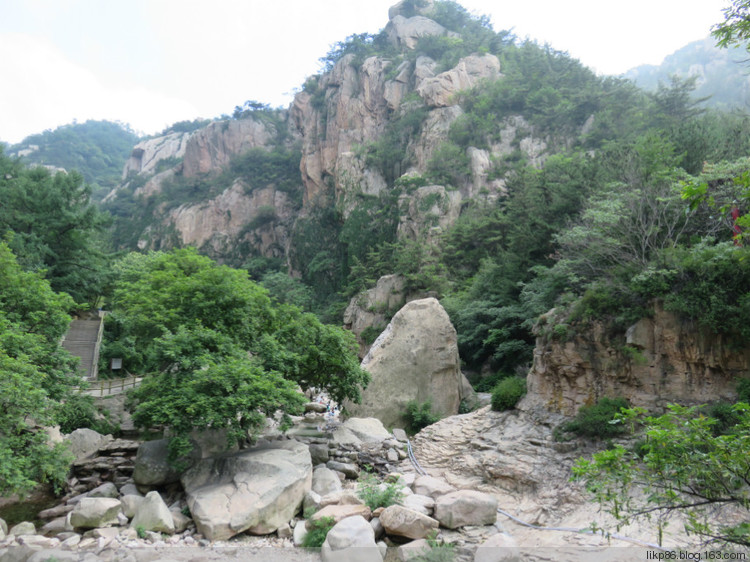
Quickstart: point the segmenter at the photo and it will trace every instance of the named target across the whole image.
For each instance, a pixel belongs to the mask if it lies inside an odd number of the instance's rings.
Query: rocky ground
[[[8,529],[0,523],[0,562],[76,561],[229,560],[338,560],[336,553],[355,552],[365,560],[404,560],[429,547],[424,539],[434,531],[440,543],[449,545],[457,561],[543,560],[645,560],[647,546],[583,532],[534,529],[496,512],[498,508],[535,526],[584,529],[594,522],[605,528],[610,522],[587,498],[580,486],[569,481],[570,467],[578,457],[591,452],[583,444],[554,442],[551,435],[558,419],[522,409],[498,414],[485,407],[468,414],[452,416],[430,426],[412,439],[414,452],[426,477],[408,459],[402,431],[387,432],[376,420],[349,420],[341,425],[323,411],[308,413],[286,437],[272,431],[267,436],[270,449],[305,457],[309,472],[303,476],[309,483],[292,512],[261,537],[243,532],[224,537],[226,526],[208,516],[196,496],[190,494],[188,481],[145,486],[140,484],[143,460],[137,442],[86,434],[86,439],[72,440],[79,458],[68,492],[59,505],[40,514],[48,523],[38,530],[26,524]],[[362,468],[398,484],[405,496],[399,506],[372,511],[355,495]],[[299,548],[308,524],[301,512],[313,519],[330,514],[337,522],[322,552]],[[620,530],[621,534],[645,541],[654,541],[653,533],[644,527]],[[96,520],[86,521],[83,511],[97,506],[114,511]],[[667,537],[666,544],[686,545],[684,536]],[[234,452],[242,458],[252,452]]]

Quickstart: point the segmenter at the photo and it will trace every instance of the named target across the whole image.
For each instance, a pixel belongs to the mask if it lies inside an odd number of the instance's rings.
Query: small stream
[[[38,519],[37,514],[41,511],[58,505],[61,501],[49,489],[38,489],[33,491],[23,499],[8,499],[4,498],[0,499],[0,516],[7,524],[9,528],[18,523],[25,521],[30,521],[34,523],[38,529],[47,522]]]

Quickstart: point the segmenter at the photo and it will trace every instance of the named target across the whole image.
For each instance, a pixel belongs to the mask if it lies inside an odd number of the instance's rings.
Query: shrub
[[[501,370],[492,374],[482,377],[473,386],[476,392],[491,392],[497,385],[502,380],[511,376]]]
[[[366,327],[361,333],[360,336],[361,340],[367,345],[372,345],[377,338],[382,332],[385,328],[385,326],[379,323],[378,325]]]
[[[393,483],[381,483],[374,475],[361,475],[358,486],[357,494],[372,511],[380,507],[387,507],[399,503],[403,498],[403,493],[400,486],[397,482]]]
[[[584,406],[580,408],[575,419],[562,425],[562,431],[574,433],[580,436],[599,438],[610,438],[624,433],[626,428],[623,424],[614,423],[615,417],[623,408],[629,408],[629,403],[623,398],[612,398],[603,397],[595,405]]]
[[[736,389],[738,396],[738,401],[748,403],[750,403],[750,378],[742,378],[737,381],[736,385]]]
[[[428,400],[420,404],[415,399],[407,403],[407,409],[405,416],[408,428],[411,432],[415,433],[428,426],[439,421],[440,417],[432,413],[431,408],[431,401]]]
[[[333,517],[323,517],[310,523],[310,527],[302,542],[302,546],[306,548],[320,548],[324,543],[328,533],[335,524],[335,521]]]
[[[515,377],[508,377],[502,380],[496,385],[492,391],[491,402],[492,409],[496,411],[504,411],[514,408],[517,403],[526,393],[526,380],[522,378],[514,376]]]
[[[725,402],[717,402],[707,407],[707,415],[717,421],[712,427],[713,433],[716,436],[728,434],[740,420],[740,416],[731,403]]]

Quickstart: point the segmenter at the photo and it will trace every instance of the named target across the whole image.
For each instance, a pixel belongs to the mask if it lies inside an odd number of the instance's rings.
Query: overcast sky
[[[318,60],[335,43],[354,33],[376,32],[386,26],[388,9],[396,0],[0,0],[0,140],[13,143],[22,140],[25,136],[77,120],[106,119],[130,124],[137,132],[154,133],[179,120],[219,116],[250,99],[287,107],[295,89],[320,68]],[[511,29],[521,38],[529,37],[570,54],[601,74],[619,74],[641,64],[659,64],[663,58],[691,41],[706,37],[730,0],[532,0],[464,0],[460,3],[473,13],[490,15],[494,30]]]

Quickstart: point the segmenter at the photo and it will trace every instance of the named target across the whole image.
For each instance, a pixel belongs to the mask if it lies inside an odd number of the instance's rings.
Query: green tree
[[[194,428],[225,427],[230,430],[230,438],[237,439],[258,427],[264,415],[277,410],[290,413],[297,411],[302,399],[296,392],[297,387],[323,389],[336,401],[360,400],[360,390],[370,379],[358,364],[354,336],[340,328],[323,324],[313,315],[287,304],[273,305],[266,289],[248,279],[248,272],[218,265],[189,247],[168,253],[130,254],[118,264],[119,279],[113,295],[111,320],[108,326],[104,357],[124,356],[129,370],[151,373],[133,396],[134,420],[145,427],[155,424],[168,426],[176,438],[171,448],[175,459],[184,451],[189,431]]]
[[[729,6],[723,10],[724,17],[724,21],[712,27],[712,34],[717,40],[719,46],[724,48],[735,45],[747,47],[750,40],[750,1],[746,0],[732,0]]]
[[[243,440],[263,426],[266,415],[270,416],[279,410],[285,413],[300,413],[305,398],[296,389],[296,385],[275,371],[269,371],[258,358],[252,358],[227,336],[198,324],[194,326],[180,326],[176,333],[168,333],[154,341],[157,355],[156,360],[164,367],[161,371],[148,377],[129,396],[133,413],[133,420],[139,427],[167,426],[170,430],[171,438],[169,443],[170,459],[176,461],[190,450],[189,433],[196,428],[227,429],[228,445]]]
[[[54,291],[69,293],[79,303],[92,302],[105,291],[108,283],[108,258],[102,247],[102,236],[108,220],[90,201],[91,189],[77,172],[51,174],[47,169],[39,167],[29,169],[18,161],[5,157],[0,152],[0,199],[4,203],[0,207],[0,234],[6,236],[20,264],[26,269],[45,272]]]
[[[685,515],[685,531],[696,534],[709,543],[750,546],[750,405],[740,402],[733,408],[739,422],[727,433],[715,436],[716,419],[702,415],[697,407],[670,406],[666,414],[656,417],[645,417],[642,409],[625,410],[619,421],[629,427],[642,421],[645,441],[638,454],[620,446],[594,454],[591,460],[580,459],[574,467],[574,477],[585,482],[587,488],[595,497],[617,520],[619,525],[626,525],[639,518],[655,519],[659,541],[670,514],[677,512]],[[739,509],[740,518],[722,520],[718,513]]]
[[[60,339],[67,329],[70,319],[67,312],[74,304],[68,295],[53,293],[49,284],[40,274],[22,271],[8,245],[0,241],[0,494],[23,492],[42,482],[58,484],[64,480],[70,462],[61,447],[52,448],[48,443],[44,425],[55,425],[54,414],[61,402],[70,397],[74,386],[82,382],[77,370],[77,361],[59,346]]]

